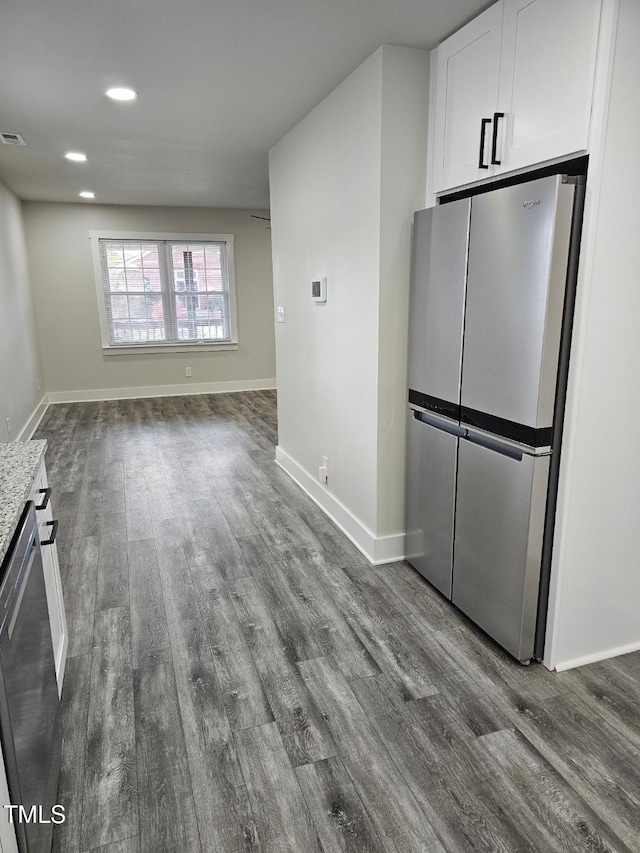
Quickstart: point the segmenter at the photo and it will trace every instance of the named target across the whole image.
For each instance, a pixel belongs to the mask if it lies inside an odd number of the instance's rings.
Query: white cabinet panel
[[[513,170],[547,160],[587,151],[601,0],[505,0],[498,109],[505,114],[500,150],[501,171]]]
[[[67,627],[56,542],[50,545],[41,545],[43,568],[52,637],[58,691],[61,695],[62,689],[68,641]],[[51,537],[53,516],[52,498],[48,498],[45,508],[36,512],[38,521],[39,537],[42,544]],[[46,468],[43,461],[35,477],[31,497],[37,507],[42,504],[45,497],[44,491],[48,486]]]
[[[587,152],[600,18],[601,0],[501,0],[437,47],[435,66],[435,96],[431,112],[434,129],[431,157],[432,192],[437,193],[531,166]],[[481,154],[481,128],[483,121],[486,129],[485,143]]]
[[[491,174],[492,170],[479,168],[482,119],[492,117],[497,108],[502,12],[501,1],[487,10],[468,25],[441,44],[437,54],[433,182],[435,191],[470,182]],[[483,162],[488,165],[491,145],[491,127],[487,125]]]
[[[61,694],[66,658],[67,640],[67,629],[61,585],[60,571],[56,545],[43,545],[41,549],[42,553],[43,568],[51,629],[59,694]],[[41,528],[40,536],[46,540],[51,534],[51,527],[46,526],[46,521],[52,520],[51,503],[47,509],[45,525]]]

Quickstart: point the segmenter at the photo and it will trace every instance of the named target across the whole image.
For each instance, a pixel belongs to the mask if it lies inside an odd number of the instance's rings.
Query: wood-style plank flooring
[[[35,437],[48,439],[47,465],[59,527],[58,548],[71,638],[62,705],[64,741],[59,800],[67,809],[67,822],[54,833],[55,853],[315,853],[415,853],[601,851],[640,852],[640,653],[556,675],[535,664],[525,669],[509,659],[404,563],[373,568],[274,462],[277,433],[275,392],[51,405]]]

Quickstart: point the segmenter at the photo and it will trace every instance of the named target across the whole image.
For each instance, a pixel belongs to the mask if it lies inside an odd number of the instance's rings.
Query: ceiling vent
[[[16,145],[25,146],[26,144],[22,136],[16,133],[0,132],[0,138],[2,143],[10,145]]]

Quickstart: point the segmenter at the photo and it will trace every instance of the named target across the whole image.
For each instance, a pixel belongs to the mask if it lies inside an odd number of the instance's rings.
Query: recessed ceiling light
[[[71,161],[78,162],[86,162],[87,158],[86,154],[81,152],[71,151],[64,154],[65,158]]]
[[[95,193],[92,191],[86,190],[84,190],[79,193],[80,197],[88,199],[92,199],[95,198]]]
[[[134,100],[138,97],[138,93],[133,89],[122,87],[114,87],[105,91],[106,96],[114,100],[121,101],[129,101]]]

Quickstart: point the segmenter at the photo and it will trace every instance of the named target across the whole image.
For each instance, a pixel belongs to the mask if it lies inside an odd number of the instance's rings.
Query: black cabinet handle
[[[505,114],[501,112],[495,112],[493,118],[492,150],[491,157],[491,165],[501,165],[501,160],[498,160],[496,156],[497,152],[498,130],[498,120],[504,118]]]
[[[54,544],[56,538],[58,527],[59,521],[57,519],[46,522],[46,525],[52,528],[51,534],[49,539],[41,541],[41,546],[50,545]]]
[[[35,508],[37,511],[46,509],[50,499],[52,491],[51,487],[43,489],[39,489],[40,494],[44,495],[43,499],[41,504],[37,505]]]
[[[489,165],[484,163],[484,155],[485,141],[486,131],[487,125],[491,123],[492,120],[488,118],[482,118],[481,123],[480,145],[479,152],[479,168],[484,169],[488,169]]]

